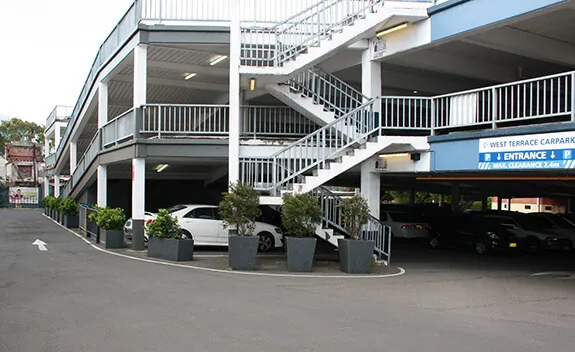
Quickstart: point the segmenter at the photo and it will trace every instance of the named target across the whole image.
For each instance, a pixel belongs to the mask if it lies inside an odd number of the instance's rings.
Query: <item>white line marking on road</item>
[[[85,242],[93,248],[101,252],[116,256],[138,261],[163,265],[210,272],[238,275],[257,276],[279,277],[300,278],[334,279],[372,279],[394,277],[403,275],[406,272],[404,268],[398,267],[399,272],[391,274],[371,275],[325,275],[303,274],[298,275],[294,274],[263,273],[259,272],[252,272],[236,271],[208,268],[174,263],[158,261],[150,259],[139,258],[106,250],[95,245],[80,235],[70,229],[64,227],[60,224],[42,213],[42,215],[64,229],[68,231]]]
[[[33,245],[37,245],[39,250],[42,251],[47,251],[46,244],[46,243],[38,239],[36,239],[33,243]]]

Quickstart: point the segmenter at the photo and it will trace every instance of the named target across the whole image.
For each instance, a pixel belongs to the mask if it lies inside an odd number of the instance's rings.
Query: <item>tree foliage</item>
[[[4,154],[4,147],[6,143],[17,141],[32,141],[37,143],[42,147],[44,143],[44,126],[28,121],[24,121],[17,118],[12,118],[11,120],[0,122],[0,154]]]
[[[318,199],[314,196],[310,194],[298,194],[294,195],[289,193],[283,194],[282,217],[282,222],[290,236],[299,237],[314,237],[316,226],[321,222],[322,210]]]
[[[261,215],[261,211],[259,208],[259,194],[250,185],[241,183],[231,183],[228,192],[223,193],[223,199],[219,205],[219,211],[225,222],[229,226],[235,227],[239,236],[250,236],[255,228],[255,219]]]
[[[359,240],[361,236],[361,228],[367,223],[369,216],[369,207],[366,199],[360,195],[357,194],[352,197],[343,199],[338,207],[342,210],[342,219],[345,230],[351,235],[354,240]]]

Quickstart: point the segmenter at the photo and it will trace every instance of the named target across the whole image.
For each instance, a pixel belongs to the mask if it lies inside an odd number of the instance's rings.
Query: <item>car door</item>
[[[214,245],[218,244],[219,228],[221,227],[220,223],[215,216],[214,208],[204,207],[199,207],[190,211],[183,216],[184,228],[188,230],[193,236],[195,244],[202,245]]]
[[[219,230],[218,239],[218,244],[223,245],[227,246],[229,241],[229,229],[226,225],[224,221],[217,208],[214,209],[214,211],[217,224],[218,223]]]
[[[455,221],[454,236],[454,240],[458,245],[463,246],[469,246],[475,244],[475,235],[477,224],[476,222],[477,218],[473,216],[466,215],[462,215],[457,217]]]

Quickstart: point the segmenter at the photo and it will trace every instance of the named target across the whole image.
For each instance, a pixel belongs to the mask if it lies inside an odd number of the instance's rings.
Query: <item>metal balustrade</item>
[[[306,52],[310,47],[319,46],[320,42],[330,37],[334,32],[341,31],[344,26],[352,25],[357,19],[364,18],[368,12],[372,12],[383,5],[384,0],[324,0],[316,3],[270,28],[242,27],[241,64],[245,66],[260,67],[281,67],[287,62],[294,59],[298,55]]]
[[[48,168],[52,168],[55,165],[56,161],[56,155],[57,154],[53,153],[49,155],[45,158],[45,166],[48,170]]]
[[[337,118],[360,106],[371,98],[362,94],[361,92],[335,76],[324,71],[317,67],[314,67],[299,74],[286,83],[290,85],[292,90],[300,93],[304,96],[311,98],[318,104],[324,105],[328,109],[335,112]]]
[[[242,137],[249,137],[253,138],[266,137],[302,137],[316,130],[320,127],[302,114],[288,107],[276,106],[241,106],[242,125],[241,130]]]
[[[102,148],[106,148],[110,146],[115,145],[132,138],[135,134],[135,109],[130,109],[107,123],[101,128],[102,138]]]
[[[395,129],[430,130],[432,121],[430,117],[432,110],[433,102],[431,98],[417,97],[392,97],[386,96],[381,98],[382,128]]]
[[[53,110],[48,117],[46,121],[46,130],[48,130],[56,121],[57,120],[68,120],[72,113],[72,108],[73,107],[57,105]]]
[[[143,106],[143,121],[140,133],[145,136],[156,135],[159,139],[163,135],[227,135],[229,131],[229,105],[161,105],[147,105]]]
[[[329,227],[335,228],[342,232],[346,232],[342,216],[342,212],[340,206],[343,198],[337,195],[325,187],[321,186],[316,189],[312,193],[319,198],[322,211],[322,221]],[[391,259],[391,228],[383,224],[376,218],[370,215],[366,224],[362,229],[361,238],[364,240],[371,240],[375,242],[375,251],[381,258],[385,256],[388,265],[390,265]]]
[[[94,136],[91,141],[82,157],[78,162],[76,167],[66,185],[66,186],[70,186],[62,191],[62,196],[65,197],[69,196],[73,189],[78,183],[84,175],[86,171],[94,161],[99,153],[101,149],[100,140],[100,130]]]
[[[246,171],[239,175],[242,182],[252,184],[257,190],[270,191],[275,195],[279,190],[288,188],[297,182],[297,177],[306,172],[310,172],[324,168],[328,159],[335,157],[354,144],[378,131],[380,123],[378,114],[374,114],[374,106],[380,99],[372,99],[363,105],[340,118],[282,149],[268,158],[240,158],[240,171]],[[258,187],[259,183],[265,186]],[[267,172],[265,176],[261,174]],[[272,185],[266,188],[268,184]]]

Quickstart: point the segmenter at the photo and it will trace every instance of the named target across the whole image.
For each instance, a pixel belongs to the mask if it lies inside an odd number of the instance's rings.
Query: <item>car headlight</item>
[[[274,227],[274,231],[278,234],[282,234],[282,230],[281,229],[276,227],[275,229]]]

